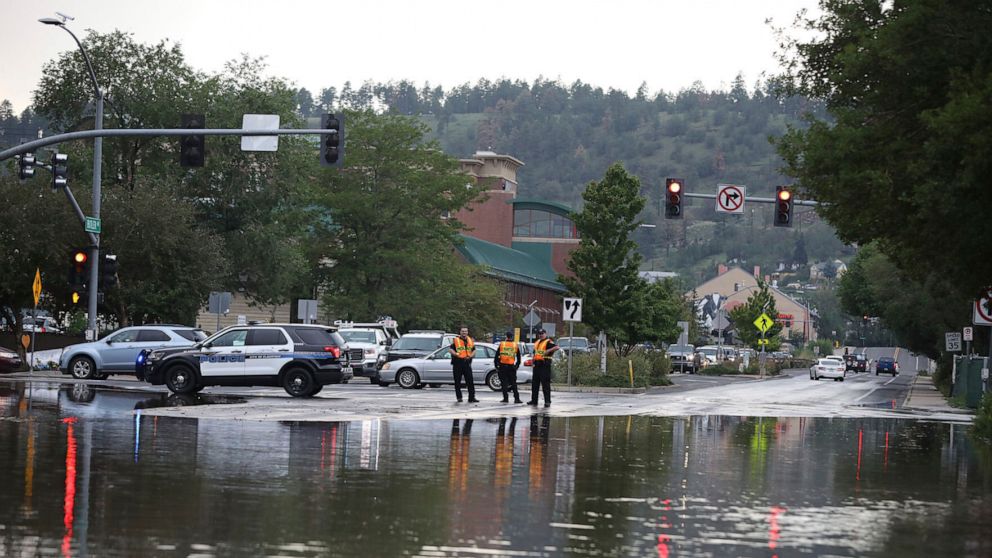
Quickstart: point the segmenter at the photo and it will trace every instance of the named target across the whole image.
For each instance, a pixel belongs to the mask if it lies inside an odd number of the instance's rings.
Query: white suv
[[[391,320],[385,320],[381,322],[367,323],[359,323],[336,321],[335,325],[339,327],[338,332],[348,344],[349,350],[349,359],[355,377],[368,377],[374,384],[377,371],[386,361],[386,352],[389,347],[399,336],[396,326],[396,322]]]
[[[347,382],[353,375],[347,361],[347,344],[333,329],[326,326],[297,324],[259,324],[226,328],[194,346],[183,349],[161,349],[142,353],[137,357],[136,372],[137,377],[154,385],[166,385],[170,391],[180,394],[192,393],[211,385],[244,386],[282,386],[292,397],[310,397],[320,391],[324,385]]]

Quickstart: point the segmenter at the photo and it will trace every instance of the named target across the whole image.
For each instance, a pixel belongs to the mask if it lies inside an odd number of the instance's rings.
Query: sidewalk
[[[910,392],[903,406],[904,409],[932,412],[974,415],[973,411],[950,406],[945,398],[932,382],[932,376],[925,376],[917,374],[910,388]]]

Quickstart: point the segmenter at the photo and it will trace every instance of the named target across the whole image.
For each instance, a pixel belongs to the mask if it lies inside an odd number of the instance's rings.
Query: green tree
[[[983,2],[950,2],[935,0],[906,0],[901,2],[822,0],[820,16],[803,20],[796,39],[786,39],[783,53],[785,93],[805,95],[825,103],[831,119],[810,118],[808,128],[793,127],[778,142],[778,149],[786,163],[786,172],[796,178],[800,189],[823,203],[818,210],[835,226],[842,241],[861,244],[879,240],[878,246],[904,273],[926,283],[929,269],[939,269],[953,290],[972,296],[988,285],[992,272],[992,259],[988,258],[987,240],[992,234],[992,220],[988,220],[989,178],[992,174],[992,40],[992,10]]]
[[[321,210],[309,255],[318,272],[325,302],[343,319],[362,321],[389,314],[406,327],[454,327],[462,322],[473,325],[473,329],[488,328],[503,314],[501,289],[477,269],[457,260],[453,252],[463,225],[450,216],[479,197],[480,192],[459,169],[457,160],[442,153],[435,143],[426,140],[427,127],[412,118],[395,115],[377,115],[367,111],[348,113],[348,144],[345,168],[322,171],[320,178],[328,187],[314,193],[313,203]]]
[[[734,308],[730,311],[729,316],[735,325],[737,335],[744,344],[758,350],[762,349],[758,341],[762,339],[762,334],[754,325],[755,320],[764,313],[774,320],[778,314],[774,298],[767,283],[759,280],[759,289],[750,295],[745,303]],[[765,350],[770,351],[777,350],[781,344],[779,334],[784,326],[776,320],[771,328],[763,336],[768,342]]]
[[[569,289],[570,294],[582,298],[584,303],[583,318],[595,331],[605,331],[618,354],[625,354],[637,343],[646,339],[638,337],[649,331],[653,334],[659,328],[653,316],[655,312],[664,313],[650,304],[648,285],[638,274],[641,257],[637,250],[637,244],[629,237],[640,225],[638,217],[645,204],[645,198],[639,195],[640,181],[625,170],[622,164],[616,163],[608,167],[603,180],[590,182],[583,194],[585,205],[580,212],[571,214],[580,236],[580,246],[572,252],[568,265],[575,277],[562,276],[561,280]],[[665,335],[651,335],[656,339]]]

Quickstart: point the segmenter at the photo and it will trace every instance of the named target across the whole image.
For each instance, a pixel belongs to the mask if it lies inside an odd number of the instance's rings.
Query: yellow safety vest
[[[474,348],[474,340],[469,336],[465,342],[460,337],[456,337],[454,340],[455,353],[458,358],[465,359],[469,358]]]
[[[500,342],[499,351],[499,362],[502,364],[511,365],[516,363],[517,347],[516,343],[507,341]]]

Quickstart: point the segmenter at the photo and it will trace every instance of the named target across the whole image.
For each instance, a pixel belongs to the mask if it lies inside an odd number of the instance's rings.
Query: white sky
[[[190,65],[212,73],[243,52],[267,58],[270,74],[283,77],[317,95],[322,88],[350,81],[356,86],[365,80],[385,81],[405,79],[449,87],[484,77],[532,80],[540,76],[569,83],[577,79],[593,85],[635,91],[642,81],[652,90],[679,91],[699,79],[707,89],[727,88],[737,73],[742,71],[749,88],[763,72],[776,73],[775,40],[768,18],[778,27],[788,26],[801,8],[816,9],[817,0],[613,0],[605,3],[582,0],[501,0],[490,3],[450,0],[375,0],[355,1],[285,0],[278,2],[255,0],[0,0],[0,99],[8,98],[18,113],[28,105],[44,62],[76,46],[65,32],[36,22],[39,17],[53,17],[57,10],[77,18],[69,24],[81,39],[88,28],[107,33],[117,28],[133,33],[138,41],[152,43],[164,39],[180,42]]]

